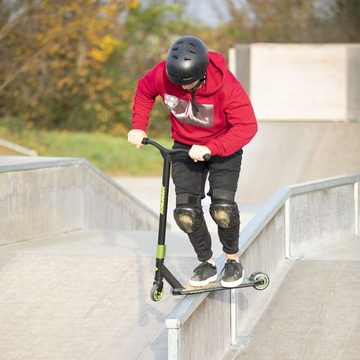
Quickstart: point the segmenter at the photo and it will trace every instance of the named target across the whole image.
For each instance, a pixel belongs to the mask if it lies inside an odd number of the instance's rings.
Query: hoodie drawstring
[[[199,111],[199,108],[197,102],[196,104],[195,93],[196,90],[195,89],[191,91],[191,97],[192,95],[191,102],[193,115],[196,117]]]
[[[195,91],[199,89],[205,82],[205,75],[192,90],[191,88],[191,102],[193,115],[196,117],[199,111],[199,107],[196,101],[195,95]]]

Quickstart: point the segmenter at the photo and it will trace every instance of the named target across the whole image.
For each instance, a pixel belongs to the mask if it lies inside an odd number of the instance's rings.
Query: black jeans
[[[201,201],[205,196],[205,184],[208,175],[209,185],[209,192],[207,193],[211,198],[212,204],[224,200],[227,202],[234,203],[241,166],[243,150],[242,149],[227,157],[214,156],[208,161],[194,162],[187,154],[178,154],[172,157],[172,177],[175,187],[177,207],[179,203],[179,199],[183,199],[188,197],[198,199],[198,201],[192,200],[191,206],[196,207],[201,207]],[[211,258],[213,254],[211,248],[211,238],[205,220],[197,231],[188,234],[190,240],[198,257],[199,261],[205,261]],[[239,225],[226,229],[218,227],[218,232],[219,238],[223,246],[223,251],[228,254],[236,254],[239,250]],[[172,149],[190,149],[190,146],[175,141]]]

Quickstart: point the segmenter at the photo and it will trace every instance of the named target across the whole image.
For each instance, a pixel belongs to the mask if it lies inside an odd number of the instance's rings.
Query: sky
[[[224,6],[224,0],[189,0],[188,10],[189,14],[195,19],[197,19],[209,25],[216,25],[221,17],[226,17],[226,12],[223,10]],[[219,15],[218,10],[220,13]]]
[[[226,18],[226,13],[224,4],[224,0],[188,0],[187,11],[190,16],[196,20],[203,22],[207,25],[216,26],[221,18]],[[145,6],[148,0],[140,0]],[[240,5],[243,0],[237,0],[237,3]],[[176,2],[173,0],[166,0],[170,2]]]

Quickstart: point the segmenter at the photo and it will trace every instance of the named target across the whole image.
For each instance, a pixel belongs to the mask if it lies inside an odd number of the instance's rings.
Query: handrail
[[[350,185],[360,180],[360,174],[350,174],[348,175],[344,175],[335,177],[327,178],[320,180],[308,182],[301,183],[293,185],[287,187],[290,191],[290,195],[298,195],[321,190],[328,189],[332,187],[347,185]]]

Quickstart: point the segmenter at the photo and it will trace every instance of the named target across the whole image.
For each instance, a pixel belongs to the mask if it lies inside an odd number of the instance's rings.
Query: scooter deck
[[[249,287],[255,287],[256,289],[256,285],[261,285],[263,284],[263,280],[255,280],[248,277],[245,277],[242,283],[239,285],[235,287],[230,288],[226,287],[223,287],[219,281],[212,282],[205,286],[197,287],[192,286],[188,284],[182,288],[176,288],[172,289],[172,294],[175,295],[180,295],[197,294],[206,292],[210,292],[224,290],[228,290]]]

